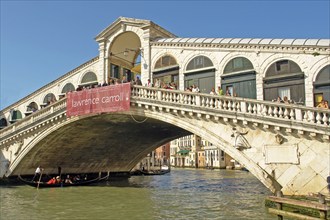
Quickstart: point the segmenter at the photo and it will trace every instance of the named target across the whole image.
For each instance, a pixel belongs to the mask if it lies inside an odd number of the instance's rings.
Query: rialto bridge
[[[330,73],[329,44],[330,40],[259,39],[179,38],[150,21],[126,18],[120,18],[95,37],[99,47],[99,55],[1,111],[0,149],[1,168],[0,177],[22,174],[33,174],[36,166],[40,165],[46,168],[48,173],[56,173],[59,165],[69,173],[109,171],[114,172],[129,172],[148,152],[174,139],[192,133],[210,142],[242,164],[266,186],[273,192],[280,190],[285,194],[306,194],[310,192],[327,192],[326,180],[330,173],[330,110],[314,107],[321,99],[329,99]],[[175,90],[133,85],[131,89],[130,110],[119,112],[105,112],[80,116],[67,117],[67,102],[66,93],[83,87],[90,87],[117,79],[122,79],[124,75],[130,80],[139,75],[144,85],[150,78],[154,83],[156,78],[165,83],[174,82],[179,88]],[[220,87],[231,92],[231,96],[210,95],[208,89]],[[198,85],[202,93],[185,92],[184,88],[193,84]],[[278,96],[286,96],[293,101],[289,104],[272,102]],[[237,146],[236,142],[239,137],[242,145]]]

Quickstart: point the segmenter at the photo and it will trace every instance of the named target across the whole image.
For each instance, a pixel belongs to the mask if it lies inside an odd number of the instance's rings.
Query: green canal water
[[[116,219],[120,220],[141,219],[145,220],[162,219],[223,219],[227,220],[246,219],[277,219],[277,217],[267,213],[264,203],[265,197],[271,194],[250,172],[230,170],[207,170],[185,169],[172,169],[171,173],[160,176],[134,176],[125,180],[113,180],[92,186],[38,189],[24,185],[0,186],[0,220],[43,219],[75,220],[90,219]]]

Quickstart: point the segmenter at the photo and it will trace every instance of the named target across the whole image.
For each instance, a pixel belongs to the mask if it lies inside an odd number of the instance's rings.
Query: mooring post
[[[283,194],[281,190],[277,191],[276,192],[276,196],[279,197],[283,197]],[[277,202],[276,205],[276,206],[278,210],[282,210],[282,203]],[[283,220],[283,216],[281,215],[276,215],[278,216],[278,220]]]
[[[319,203],[324,204],[326,203],[325,198],[325,196],[323,194],[319,193],[318,194]],[[325,216],[327,216],[327,212],[322,210],[319,210],[320,215],[320,219],[324,219],[328,218]]]

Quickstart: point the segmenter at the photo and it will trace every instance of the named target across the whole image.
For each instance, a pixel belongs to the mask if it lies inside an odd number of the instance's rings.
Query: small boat
[[[78,181],[79,182],[68,183],[60,182],[62,183],[49,184],[46,182],[30,181],[23,178],[19,175],[18,174],[18,179],[22,182],[28,185],[38,188],[47,188],[62,187],[66,187],[83,186],[88,185],[99,182],[105,180],[107,180],[109,176],[109,174],[107,174],[107,175],[103,177],[99,176],[98,177],[94,179]]]
[[[150,175],[163,175],[170,172],[170,169],[166,169],[168,170],[148,170],[150,171],[144,170],[136,170],[133,175],[147,175],[145,176]]]

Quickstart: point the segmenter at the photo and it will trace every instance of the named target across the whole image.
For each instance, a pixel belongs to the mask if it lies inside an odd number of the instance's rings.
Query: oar
[[[41,169],[41,173],[39,179],[37,186],[37,191],[39,188],[39,186],[43,172],[43,169]]]

